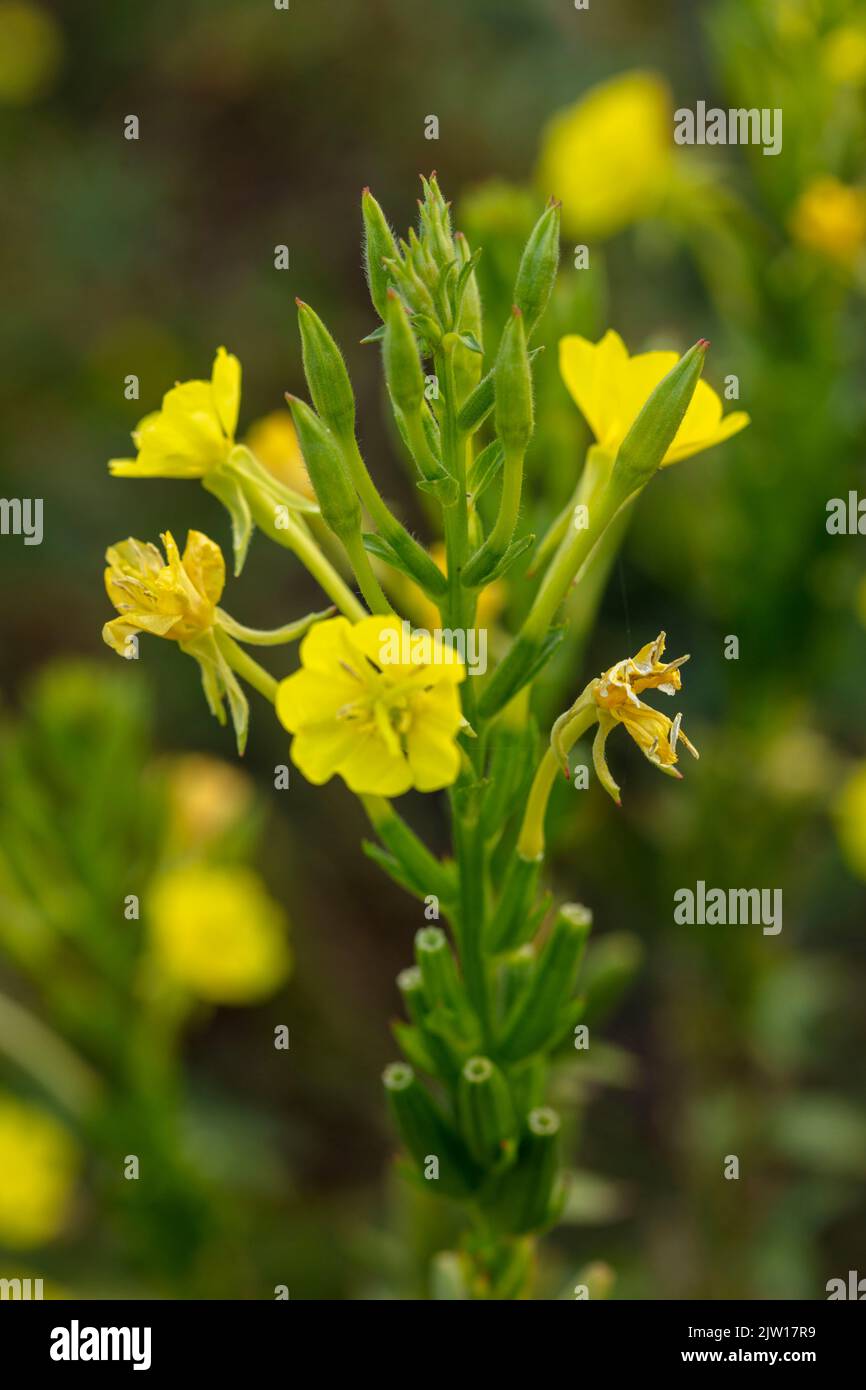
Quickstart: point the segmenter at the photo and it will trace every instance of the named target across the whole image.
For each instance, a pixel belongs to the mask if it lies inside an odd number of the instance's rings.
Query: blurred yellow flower
[[[167,767],[167,788],[170,816],[167,838],[173,846],[201,848],[219,838],[238,823],[250,810],[254,798],[251,780],[235,766],[204,754],[190,753],[172,758]]]
[[[53,16],[40,6],[21,0],[5,0],[0,5],[0,104],[24,105],[40,97],[49,89],[60,64],[61,54],[61,32]]]
[[[109,462],[110,472],[116,476],[139,477],[168,476],[178,478],[199,478],[225,461],[233,447],[240,403],[241,367],[237,358],[221,347],[217,350],[210,381],[193,380],[178,384],[165,394],[161,409],[146,416],[140,421],[132,436],[138,454],[135,459],[114,459]]]
[[[6,1094],[0,1094],[0,1243],[16,1249],[40,1245],[59,1235],[66,1220],[79,1163],[78,1147],[69,1132],[47,1112]]]
[[[644,754],[660,771],[678,778],[676,745],[680,740],[695,758],[700,755],[681,730],[681,714],[672,719],[639,700],[639,695],[652,688],[673,696],[681,687],[680,667],[690,658],[683,656],[667,663],[662,660],[666,636],[663,631],[654,641],[643,646],[635,657],[622,660],[607,671],[593,685],[593,698],[598,708],[598,728],[593,749],[594,763],[599,780],[615,801],[619,802],[619,788],[612,778],[605,759],[605,746],[608,735],[618,725],[623,725]]]
[[[569,235],[593,237],[609,236],[652,210],[662,195],[672,159],[672,101],[665,81],[653,72],[634,71],[618,76],[591,89],[577,103],[555,114],[543,131],[536,181],[542,191],[562,200],[562,231]]]
[[[155,881],[148,897],[148,927],[154,962],[165,976],[199,998],[215,1004],[247,1004],[269,996],[283,983],[289,972],[291,957],[286,938],[287,926],[283,910],[269,897],[259,876],[244,866],[219,868],[196,863],[166,872]]]
[[[420,649],[403,650],[405,629],[398,618],[371,616],[352,625],[342,616],[317,624],[300,646],[302,669],[280,683],[276,704],[278,718],[294,736],[290,756],[310,782],[321,785],[337,772],[354,792],[396,797],[412,788],[430,792],[452,784],[461,764],[456,737],[463,721],[457,687],[466,670],[449,647],[429,639]]]
[[[849,268],[859,259],[866,243],[866,190],[845,185],[832,175],[821,175],[812,180],[803,191],[794,207],[790,220],[792,236],[803,246]]]
[[[245,442],[250,451],[269,472],[281,482],[298,492],[314,500],[315,496],[306,468],[291,415],[288,410],[276,410],[261,418],[250,426]]]
[[[866,762],[861,762],[843,785],[835,804],[834,813],[837,835],[846,861],[851,869],[858,877],[866,879]]]
[[[106,556],[105,586],[108,596],[120,615],[104,625],[102,634],[105,642],[121,655],[128,655],[128,638],[140,631],[184,643],[210,630],[215,623],[216,607],[223,590],[225,578],[224,560],[219,546],[199,531],[189,531],[182,557],[170,532],[161,536],[166,552],[165,562],[157,546],[131,538],[107,549]]]
[[[679,359],[677,352],[653,351],[630,356],[620,336],[610,329],[596,345],[577,335],[565,336],[559,343],[560,372],[567,389],[588,423],[599,445],[610,454],[615,453],[649,395]],[[724,417],[721,397],[704,381],[700,380],[682,423],[660,466],[667,466],[713,446],[742,430],[749,422],[749,415],[738,410]]]
[[[831,31],[826,37],[823,44],[822,63],[824,71],[831,81],[837,84],[854,86],[861,85],[866,79],[866,26],[852,24],[841,26]]]

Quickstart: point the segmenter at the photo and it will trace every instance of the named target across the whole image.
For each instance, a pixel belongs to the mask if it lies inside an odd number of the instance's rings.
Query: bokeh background
[[[574,634],[548,677],[539,714],[553,717],[592,675],[666,628],[672,652],[691,651],[682,709],[702,756],[679,785],[657,777],[624,742],[612,752],[626,805],[559,786],[553,805],[556,888],[590,904],[618,991],[591,1058],[564,1071],[557,1103],[577,1116],[568,1160],[576,1172],[565,1225],[546,1243],[539,1292],[555,1298],[591,1260],[610,1263],[621,1298],[823,1297],[826,1280],[866,1266],[863,880],[866,876],[866,553],[861,535],[828,535],[826,502],[863,486],[866,7],[857,0],[610,0],[579,13],[569,0],[297,0],[283,13],[266,0],[153,0],[147,5],[0,2],[0,140],[5,178],[3,249],[2,495],[45,498],[44,543],[2,536],[0,863],[0,1276],[44,1276],[51,1291],[82,1297],[211,1297],[398,1298],[426,1296],[428,1256],[444,1244],[441,1215],[397,1184],[379,1080],[419,911],[360,854],[363,815],[342,786],[273,788],[287,741],[258,701],[243,767],[202,702],[197,669],[169,644],[143,639],[140,661],[122,664],[103,644],[102,552],[111,541],[195,526],[228,545],[226,515],[195,483],[110,481],[105,461],[129,453],[128,433],[175,380],[205,376],[221,342],[244,363],[244,429],[304,389],[292,298],[312,302],[345,347],[357,392],[364,450],[382,489],[425,538],[436,540],[384,420],[377,348],[358,344],[375,323],[361,272],[359,194],[369,184],[399,229],[413,220],[419,173],[435,168],[471,243],[486,246],[479,273],[490,322],[502,323],[522,241],[549,193],[563,197],[564,259],[555,304],[544,325],[526,525],[544,526],[571,493],[588,436],[556,373],[556,337],[617,328],[633,351],[713,340],[706,376],[718,390],[732,373],[753,425],[728,445],[665,472],[641,501],[621,556],[590,601],[574,604]],[[241,622],[273,626],[320,603],[294,559],[258,538],[226,605]],[[706,104],[783,108],[783,154],[767,159],[758,148],[673,149],[670,110]],[[674,926],[672,893],[701,879],[711,886],[782,888],[785,929]],[[218,930],[227,896],[259,924],[268,977],[232,1000],[211,960],[232,945]],[[445,821],[434,797],[407,812],[441,850]],[[605,102],[572,110],[554,146],[548,122],[609,80]],[[171,958],[173,912],[189,952]],[[514,592],[499,619],[512,627],[523,600]],[[729,1154],[741,1160],[737,1183],[721,1176]],[[274,269],[275,245],[289,246],[290,269]],[[122,138],[127,115],[139,116],[139,140]],[[140,378],[140,400],[124,398],[127,375]],[[589,270],[574,269],[576,246],[589,246]],[[280,676],[296,659],[287,648],[271,665]],[[140,1159],[139,1181],[123,1178],[128,1155]],[[739,660],[724,659],[727,636],[739,637]]]

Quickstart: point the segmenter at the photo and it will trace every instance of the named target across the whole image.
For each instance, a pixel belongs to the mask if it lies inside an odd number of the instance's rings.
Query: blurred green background
[[[221,506],[193,483],[109,481],[106,459],[128,453],[128,433],[174,381],[206,376],[221,342],[244,363],[243,429],[304,387],[292,298],[309,300],[344,345],[358,396],[363,446],[379,485],[427,540],[435,539],[384,422],[377,349],[356,345],[375,323],[361,272],[359,194],[369,184],[400,230],[414,218],[418,174],[434,167],[472,244],[486,246],[480,272],[487,311],[501,324],[521,244],[547,193],[564,197],[564,270],[544,331],[527,518],[542,527],[571,494],[587,436],[556,372],[556,337],[616,328],[633,351],[713,340],[706,376],[718,390],[732,373],[753,425],[728,445],[664,473],[642,499],[589,640],[578,632],[550,677],[543,716],[555,716],[591,676],[666,629],[672,653],[692,652],[681,708],[703,758],[679,785],[655,777],[631,749],[615,748],[625,808],[561,785],[554,800],[557,889],[592,905],[599,934],[626,933],[643,960],[592,1064],[563,1077],[561,1102],[583,1115],[569,1160],[581,1173],[565,1225],[546,1244],[540,1294],[553,1297],[587,1261],[608,1260],[621,1298],[823,1297],[826,1280],[866,1266],[863,880],[866,875],[864,540],[826,533],[826,504],[863,480],[866,5],[848,0],[610,0],[579,13],[568,0],[293,0],[287,13],[264,0],[0,5],[0,143],[6,180],[3,245],[2,496],[45,498],[44,543],[0,537],[3,724],[0,827],[0,1187],[17,1152],[33,1152],[29,1226],[0,1194],[0,1275],[34,1273],[72,1296],[271,1297],[278,1284],[298,1298],[419,1297],[428,1255],[446,1242],[433,1214],[389,1178],[393,1145],[378,1082],[420,913],[359,852],[364,818],[342,785],[274,791],[273,766],[288,761],[287,740],[256,702],[243,779],[232,776],[233,742],[206,714],[195,667],[166,643],[143,640],[139,662],[123,665],[101,644],[103,550],[116,539],[197,528],[228,544]],[[783,154],[766,159],[759,148],[668,150],[634,206],[603,228],[561,189],[535,180],[547,121],[600,81],[649,70],[672,104],[782,108]],[[147,886],[173,869],[181,863],[253,865],[291,922],[292,976],[246,1008],[160,988],[148,945]],[[227,606],[237,619],[264,628],[321,604],[293,558],[258,539]],[[701,879],[711,886],[782,888],[784,931],[673,925],[673,891]],[[186,842],[176,820],[184,753],[220,760],[195,766],[226,815],[215,827],[195,802]],[[434,797],[408,809],[441,850],[445,822]],[[629,178],[625,171],[562,166],[563,184]],[[740,1156],[740,1181],[722,1179],[726,1154]],[[128,894],[142,896],[142,922],[123,915]],[[127,1154],[142,1159],[138,1183],[122,1178]],[[589,245],[590,270],[574,269],[573,246]],[[289,246],[290,269],[274,269],[275,245]],[[122,138],[127,115],[139,116],[140,139]],[[139,376],[140,400],[124,399],[127,374]],[[274,1049],[278,1025],[290,1027],[290,1049]],[[739,637],[739,660],[723,657],[728,634]],[[423,138],[428,115],[439,117],[439,140]]]

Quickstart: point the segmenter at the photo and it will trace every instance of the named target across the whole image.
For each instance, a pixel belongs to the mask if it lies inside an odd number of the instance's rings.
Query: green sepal
[[[508,653],[493,674],[479,701],[479,710],[482,718],[491,718],[507,705],[515,695],[536,677],[550,659],[565,636],[566,627],[552,627],[540,643],[522,636],[518,636]]]
[[[475,503],[500,471],[504,461],[504,451],[500,442],[495,438],[477,456],[470,467],[467,485],[468,491]]]
[[[201,485],[219,500],[230,514],[235,578],[240,575],[243,569],[254,527],[250,506],[240,481],[234,472],[216,469],[204,474]]]
[[[497,559],[494,553],[488,556],[488,565],[476,564],[476,560],[483,560],[482,550],[479,550],[466,566],[461,576],[461,582],[465,587],[476,588],[487,585],[504,576],[524,553],[534,545],[535,534],[531,533],[512,542],[502,556]]]
[[[385,324],[380,324],[366,336],[360,340],[360,345],[366,345],[381,342],[385,334]]]
[[[484,350],[473,333],[469,332],[463,332],[459,334],[459,341],[469,350],[477,354],[483,355]]]
[[[249,719],[249,707],[247,699],[237,678],[219,647],[216,631],[212,629],[197,636],[187,643],[179,643],[180,650],[194,657],[199,664],[203,688],[210,711],[222,726],[226,724],[225,699],[228,703],[235,731],[238,754],[243,757],[247,739]]]

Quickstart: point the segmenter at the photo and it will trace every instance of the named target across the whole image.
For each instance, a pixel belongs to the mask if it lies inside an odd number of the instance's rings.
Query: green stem
[[[382,614],[393,614],[393,609],[373,572],[368,555],[361,538],[360,531],[343,541],[363,596],[372,612]]]
[[[299,526],[289,514],[286,526],[277,527],[274,511],[259,498],[251,494],[250,501],[256,523],[265,534],[276,543],[292,551],[316,580],[322,589],[350,621],[356,622],[367,615],[367,611],[348,587],[307,530]]]
[[[72,1114],[83,1116],[91,1109],[99,1094],[100,1080],[96,1073],[71,1050],[67,1044],[20,1004],[0,993],[0,1049],[24,1071],[30,1074]]]
[[[556,752],[551,745],[546,749],[533,780],[516,848],[517,854],[525,861],[536,861],[543,856],[545,849],[544,825],[549,798],[557,774],[562,772],[562,758],[586,730],[597,720],[597,710],[590,694],[591,686],[583,693],[576,703],[555,725]]]
[[[237,644],[224,629],[215,628],[214,633],[217,644],[232,670],[261,694],[271,703],[275,703],[278,681]]]

